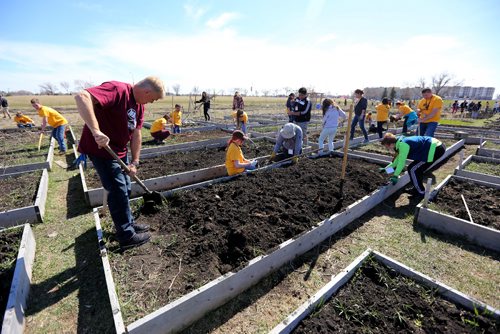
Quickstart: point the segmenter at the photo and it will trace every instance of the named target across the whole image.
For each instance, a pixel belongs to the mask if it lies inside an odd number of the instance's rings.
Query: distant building
[[[445,98],[452,99],[465,99],[463,98],[482,100],[492,100],[494,95],[495,87],[482,87],[460,86],[446,86],[442,88],[440,95]]]

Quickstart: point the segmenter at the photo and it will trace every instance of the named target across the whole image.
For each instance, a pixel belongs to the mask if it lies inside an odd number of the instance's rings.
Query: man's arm
[[[131,145],[132,163],[139,162],[140,152],[142,145],[142,136],[141,129],[140,129],[135,128],[133,132],[131,141]]]
[[[432,118],[436,115],[440,108],[433,108],[431,112],[428,114],[424,114],[424,118],[423,116],[422,121],[425,121]]]
[[[45,115],[42,119],[41,130],[42,132],[46,130],[45,129],[47,124],[47,118]]]
[[[297,132],[295,142],[294,155],[296,156],[300,154],[302,148],[303,138],[303,132],[301,128],[297,128]]]
[[[278,153],[279,150],[283,144],[283,140],[284,140],[282,136],[278,135],[280,134],[278,133],[275,146],[274,147],[273,151],[274,153]]]
[[[99,130],[99,125],[95,116],[94,108],[94,104],[98,103],[92,95],[87,91],[82,91],[75,96],[76,105],[80,115],[86,124],[89,128],[93,135],[95,140],[99,147],[103,147],[109,144],[109,138]]]

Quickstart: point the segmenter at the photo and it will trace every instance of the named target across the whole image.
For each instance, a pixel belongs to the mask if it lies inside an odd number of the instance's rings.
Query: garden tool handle
[[[117,155],[110,147],[109,145],[105,145],[104,147],[109,154],[113,157],[113,159],[117,160],[120,165],[124,170],[127,174],[130,173],[130,169]],[[138,175],[133,175],[132,177],[149,195],[151,192],[146,186],[137,176]]]

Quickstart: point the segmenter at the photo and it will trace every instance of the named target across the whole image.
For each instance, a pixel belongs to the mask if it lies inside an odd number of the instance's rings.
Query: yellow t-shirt
[[[382,122],[387,121],[389,117],[389,113],[390,107],[389,105],[380,104],[376,106],[377,115],[376,113],[376,119],[378,122]]]
[[[404,116],[408,115],[409,113],[413,111],[409,106],[403,104],[398,107],[399,110],[402,114]]]
[[[67,124],[68,122],[60,113],[50,107],[42,106],[38,110],[38,115],[41,117],[47,117],[47,122],[50,126],[54,128]]]
[[[30,123],[34,123],[34,122],[30,117],[23,115],[19,117],[17,116],[14,117],[14,122],[19,123],[25,124]]]
[[[236,143],[231,143],[228,148],[226,154],[226,158],[225,165],[229,176],[241,173],[245,171],[245,168],[235,168],[234,166],[234,162],[232,162],[236,160],[243,164],[244,160],[245,160],[241,149]]]
[[[163,117],[161,117],[153,122],[150,131],[150,133],[153,133],[161,131],[164,129],[167,123],[167,120]]]
[[[246,112],[243,112],[243,114],[240,118],[240,122],[242,122],[246,124],[247,122],[248,124],[248,116]],[[238,112],[233,112],[233,114],[232,115],[234,120],[236,121],[237,113]]]
[[[173,110],[171,114],[173,124],[179,126],[183,125],[182,124],[181,115],[182,117],[182,113],[181,111],[177,111]]]
[[[441,111],[443,106],[443,102],[441,98],[441,97],[438,96],[433,94],[430,100],[426,100],[425,98],[421,99],[418,105],[418,109],[420,110],[420,119],[432,113],[433,108],[438,108],[438,110],[434,116],[430,119],[427,120],[423,123],[435,122],[439,122],[439,121],[441,117]]]

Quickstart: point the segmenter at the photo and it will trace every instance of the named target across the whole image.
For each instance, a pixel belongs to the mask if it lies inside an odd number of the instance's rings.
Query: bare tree
[[[56,85],[49,82],[45,82],[45,83],[39,85],[40,89],[40,94],[45,95],[53,95],[56,93],[57,87]]]
[[[266,89],[267,90],[263,90],[262,93],[264,96],[264,97],[268,97],[268,96],[270,92],[270,91]]]
[[[441,95],[439,94],[440,92],[444,93],[442,91],[446,85],[447,86],[450,83],[453,78],[454,77],[446,72],[441,73],[433,76],[432,79],[432,86],[433,92],[437,95]]]
[[[276,98],[279,94],[280,89],[279,91],[279,89],[274,89],[273,92],[273,94]]]
[[[65,81],[61,81],[63,82],[60,82],[60,85],[66,92],[68,94],[70,93],[69,88],[70,90],[70,86],[69,82]]]
[[[194,86],[192,90],[192,92],[196,95],[198,95],[199,91],[199,87],[198,86]]]
[[[76,79],[78,80],[74,80],[74,82],[75,90],[80,91],[85,89],[88,88],[95,86],[93,82],[82,80]]]
[[[243,90],[242,88],[242,94],[245,96],[249,95],[248,94],[248,89],[244,88]]]
[[[174,91],[176,96],[179,96],[180,86],[180,84],[174,84],[172,87],[172,88]]]
[[[425,88],[426,86],[426,81],[424,77],[420,77],[417,81],[417,87],[421,88]]]

